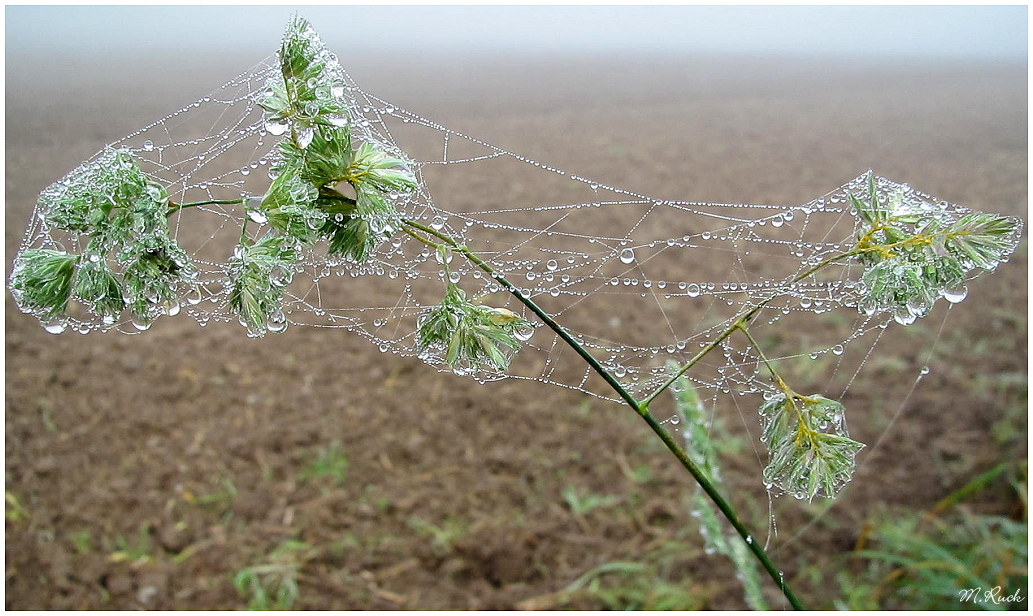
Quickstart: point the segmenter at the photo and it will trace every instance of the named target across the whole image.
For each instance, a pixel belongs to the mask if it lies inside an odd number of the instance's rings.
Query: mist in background
[[[835,57],[979,59],[1025,59],[1028,53],[1027,6],[759,6],[665,6],[643,7],[599,6],[288,6],[102,6],[17,6],[5,8],[7,56],[38,53],[103,55],[176,51],[180,53],[222,51],[265,54],[274,51],[288,17],[295,10],[313,22],[318,32],[342,58],[351,53],[362,57],[377,53],[393,58],[410,54],[596,54],[614,52],[689,54],[797,55]]]

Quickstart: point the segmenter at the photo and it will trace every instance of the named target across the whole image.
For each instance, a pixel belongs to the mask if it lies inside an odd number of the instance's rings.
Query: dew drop
[[[152,141],[151,140],[147,140],[141,145],[143,145],[143,149],[146,151],[151,151],[154,149],[154,145]]]
[[[843,346],[844,345],[836,345],[831,349],[834,355],[841,355],[843,354],[845,350]]]
[[[525,325],[514,330],[513,335],[517,340],[522,341],[527,341],[533,336],[534,332],[534,327],[529,325]]]
[[[929,374],[930,370],[929,366],[923,366],[920,371],[920,375],[925,375]]]
[[[625,264],[630,264],[635,260],[635,256],[634,251],[630,248],[626,248],[622,250],[619,257],[621,262]]]
[[[686,294],[690,297],[697,297],[700,293],[700,288],[698,284],[693,283],[688,286],[686,290]]]
[[[282,332],[287,328],[288,324],[286,317],[282,313],[278,312],[271,315],[266,325],[267,330],[272,333],[278,333]]]
[[[314,131],[313,127],[304,127],[297,131],[297,136],[296,140],[297,144],[300,148],[305,149],[310,145],[314,137]]]
[[[201,301],[201,294],[199,289],[195,287],[188,292],[184,300],[190,305],[198,305]]]
[[[906,309],[900,309],[894,310],[893,318],[898,323],[905,326],[911,325],[916,321],[917,317],[905,308]]]
[[[263,224],[267,222],[267,217],[264,213],[259,210],[248,210],[247,213],[248,218],[254,222],[259,224]]]
[[[550,259],[546,264],[547,269],[550,271],[554,271],[558,268],[558,264],[556,260],[554,259]]]
[[[968,291],[966,286],[960,286],[952,289],[944,290],[942,293],[943,298],[950,303],[958,303],[964,300],[967,297]]]
[[[53,320],[55,321],[50,321],[43,324],[44,330],[52,334],[59,334],[63,332],[67,329],[67,322],[62,320]]]
[[[289,125],[285,120],[270,120],[265,123],[265,130],[272,135],[279,136],[287,132]]]

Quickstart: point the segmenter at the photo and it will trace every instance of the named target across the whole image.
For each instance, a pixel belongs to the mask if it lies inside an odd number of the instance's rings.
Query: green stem
[[[773,365],[763,352],[758,342],[752,336],[745,324],[739,323],[737,328],[742,331],[756,351],[764,364],[770,373],[772,378],[781,389],[785,390],[785,383],[778,374]]]
[[[532,300],[524,295],[502,275],[465,246],[458,243],[446,234],[412,221],[404,220],[403,224],[437,238],[476,265],[521,302],[583,358],[632,409],[637,412],[692,476],[739,534],[790,603],[797,610],[804,608],[788,586],[782,575],[770,560],[758,541],[753,540],[752,536],[738,517],[731,505],[726,501],[703,471],[691,460],[679,445],[648,410],[648,403],[639,402],[586,349]],[[719,344],[719,340],[712,343],[711,348]],[[735,328],[725,333],[726,337]]]

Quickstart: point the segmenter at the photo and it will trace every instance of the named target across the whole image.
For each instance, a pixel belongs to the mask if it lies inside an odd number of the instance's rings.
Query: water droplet
[[[967,287],[963,285],[955,288],[942,291],[942,295],[945,300],[951,303],[958,303],[962,301],[967,297],[968,291]]]
[[[929,374],[930,370],[929,366],[923,366],[920,371],[920,375],[925,375]]]
[[[554,259],[550,259],[546,264],[547,269],[551,271],[555,271],[558,267],[558,262]]]
[[[270,269],[269,278],[272,285],[280,287],[285,286],[291,282],[293,275],[288,269],[279,265],[277,265]]]
[[[844,345],[836,345],[831,349],[834,355],[841,355],[843,354],[845,350],[843,346]]]
[[[526,341],[530,339],[534,334],[535,328],[529,324],[527,324],[514,330],[513,335],[517,340],[522,341]]]
[[[314,131],[313,127],[303,127],[297,131],[297,137],[296,141],[298,146],[303,149],[307,148],[313,140],[314,135]]]
[[[341,116],[332,116],[325,119],[332,125],[339,128],[342,128],[348,125],[348,118],[346,114]]]
[[[147,140],[142,144],[143,150],[147,151],[151,151],[154,149],[154,145],[152,141],[151,140]]]
[[[441,230],[445,224],[445,220],[440,216],[435,216],[432,220],[430,224],[431,228],[437,231]]]
[[[619,257],[621,262],[625,264],[630,264],[635,260],[635,256],[634,251],[630,248],[626,248],[622,250]]]
[[[142,315],[134,314],[132,318],[132,323],[134,327],[138,330],[143,331],[147,330],[151,325],[151,321],[146,315]]]
[[[893,315],[894,320],[898,323],[905,326],[911,325],[916,321],[917,317],[905,308],[899,308],[894,310]]]
[[[780,227],[785,223],[781,215],[777,215],[770,220],[772,227]]]
[[[693,283],[689,285],[686,289],[686,294],[690,297],[697,297],[700,293],[700,288],[698,284]]]
[[[266,131],[272,135],[279,136],[287,132],[290,124],[285,120],[268,120],[265,124]]]
[[[459,282],[461,277],[459,272],[455,271],[451,271],[453,272],[450,272],[448,277],[450,282],[454,284]]]
[[[254,222],[259,224],[263,224],[267,222],[267,217],[262,211],[258,210],[248,210],[247,213],[248,218]]]
[[[55,334],[59,334],[65,331],[67,327],[67,322],[59,319],[43,323],[43,329],[49,333]]]
[[[265,325],[269,332],[274,333],[279,333],[284,331],[288,325],[287,319],[283,313],[278,311],[272,314]]]

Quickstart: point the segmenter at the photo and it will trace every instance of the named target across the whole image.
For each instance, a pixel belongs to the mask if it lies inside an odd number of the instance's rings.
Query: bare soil
[[[308,609],[620,608],[592,593],[556,594],[594,567],[611,562],[640,562],[649,573],[637,607],[651,607],[649,589],[673,583],[689,597],[682,607],[743,608],[742,593],[726,558],[705,554],[687,504],[692,482],[628,409],[561,388],[520,381],[479,384],[385,353],[343,330],[296,327],[262,340],[247,339],[241,327],[166,317],[142,335],[49,333],[20,311],[5,296],[5,385],[6,607],[12,609],[237,609],[247,605],[231,581],[241,569],[274,562],[296,567],[299,595],[293,606]],[[869,170],[972,209],[1027,216],[1027,86],[1025,65],[955,65],[658,58],[430,58],[411,65],[358,58],[348,68],[362,88],[441,124],[535,159],[658,198],[794,205],[804,203]],[[874,517],[892,505],[923,512],[991,466],[1027,457],[1027,252],[1025,240],[1013,259],[972,284],[967,301],[884,337],[846,394],[853,436],[868,444],[857,477],[833,507],[811,525],[824,506],[782,498],[773,502],[778,534],[771,539],[773,557],[810,607],[829,607],[838,594],[834,573],[851,570],[847,556]],[[6,273],[38,192],[105,145],[200,97],[256,60],[156,59],[148,71],[121,59],[72,65],[9,56],[7,82]],[[753,441],[724,457],[729,493],[760,537],[770,518]],[[966,501],[978,511],[1024,516],[1025,512],[1003,477]],[[311,476],[312,463],[336,443],[348,464],[343,479]],[[614,497],[585,513],[574,512],[564,492]],[[794,376],[820,390],[823,374],[804,365]],[[733,432],[746,436],[733,406],[720,408]],[[606,583],[632,586],[642,579],[609,575]],[[785,332],[787,349],[799,345],[805,332]],[[823,319],[814,328],[837,328],[835,319]]]

